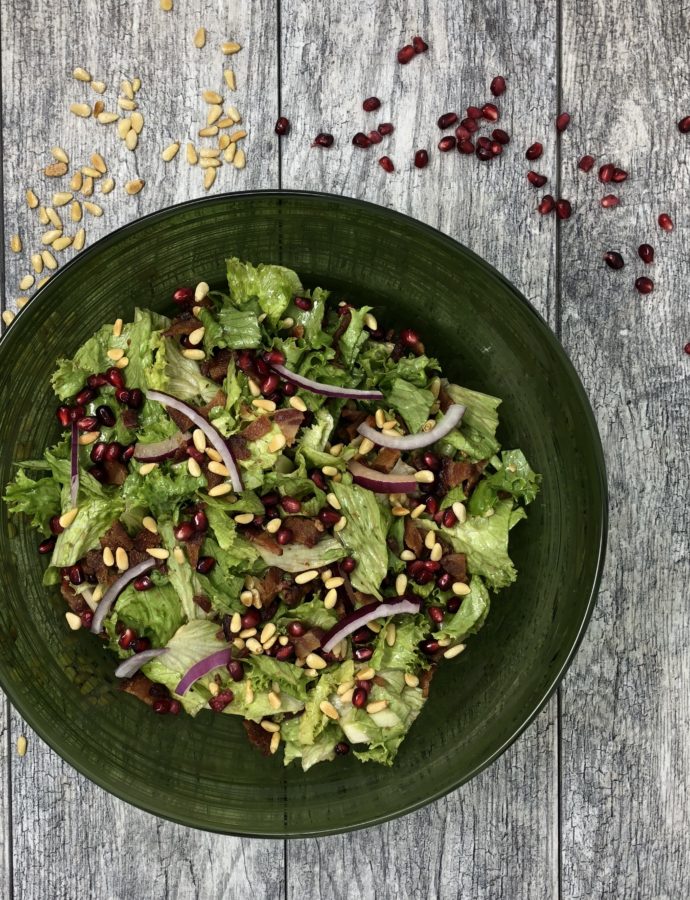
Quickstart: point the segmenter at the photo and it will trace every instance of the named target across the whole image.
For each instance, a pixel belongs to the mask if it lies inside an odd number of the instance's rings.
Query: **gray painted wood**
[[[277,106],[276,9],[271,0],[256,0],[232,11],[220,0],[176,4],[174,12],[165,14],[152,1],[142,4],[103,0],[74,4],[32,0],[3,0],[3,107],[5,227],[8,235],[19,229],[28,252],[37,244],[42,230],[24,202],[24,188],[31,185],[43,201],[59,188],[41,174],[53,145],[63,146],[74,163],[87,164],[92,151],[101,151],[118,184],[114,192],[102,199],[105,216],[85,221],[89,242],[145,212],[204,193],[199,169],[187,166],[183,150],[167,167],[160,158],[160,151],[173,139],[192,139],[205,120],[206,105],[198,94],[205,88],[218,90],[247,115],[247,167],[243,172],[223,166],[212,191],[277,185],[278,163],[273,141],[254,134],[257,123],[273,118]],[[245,841],[193,831],[154,818],[116,800],[78,775],[31,733],[25,759],[12,758],[12,852],[15,900],[51,900],[143,898],[234,898],[251,895],[281,898],[283,891],[283,843]],[[71,101],[98,100],[98,95],[69,76],[78,64],[109,84],[106,109],[114,109],[121,77],[141,76],[141,107],[145,123],[138,150],[132,155],[117,137],[114,128],[75,118],[66,110]],[[236,38],[248,49],[232,58],[238,88],[232,99],[223,84],[223,69],[229,63],[219,50],[220,41]],[[11,301],[18,296],[17,281],[28,269],[27,255],[6,254],[6,295]],[[9,837],[8,792],[2,782],[0,845]],[[144,189],[136,198],[124,195],[123,182],[137,176],[147,181]],[[193,47],[193,33],[202,25],[209,29],[208,43],[202,51]],[[27,729],[15,712],[11,721],[11,746]],[[0,778],[6,779],[5,741],[1,741]],[[0,897],[4,897],[9,884],[3,867],[0,885]]]
[[[535,191],[527,184],[524,150],[548,124],[556,105],[556,5],[542,4],[537,30],[533,3],[448,3],[395,5],[347,3],[305,4],[295,0],[282,0],[282,111],[293,123],[291,135],[283,141],[282,187],[324,190],[356,196],[398,209],[443,230],[473,248],[515,281],[538,308],[555,323],[555,225],[534,215]],[[557,767],[556,701],[497,765],[451,796],[398,822],[346,836],[288,843],[288,896],[292,898],[407,898],[412,897],[545,898],[558,897]],[[435,148],[442,134],[435,123],[441,113],[492,100],[488,85],[496,73],[509,76],[509,91],[498,101],[513,142],[501,160],[490,164]],[[393,137],[365,151],[351,146],[354,132],[368,131],[384,120],[396,124]],[[396,62],[396,50],[418,33],[426,38],[431,50],[403,67]],[[332,132],[336,139],[333,149],[309,148],[318,131]],[[427,148],[432,160],[425,170],[415,170],[411,161],[417,148]],[[541,160],[540,171],[555,176],[554,144]],[[362,100],[376,94],[384,105],[375,113],[362,112]],[[385,152],[394,162],[397,172],[387,175],[376,162]]]
[[[8,702],[0,692],[0,835],[0,897],[4,898],[9,896],[11,875],[10,863],[11,851],[11,841],[9,829],[10,817],[10,798],[9,755]]]
[[[564,48],[563,104],[573,115],[573,123],[563,139],[564,188],[580,211],[562,228],[563,337],[593,400],[606,451],[611,491],[611,523],[607,569],[594,619],[563,690],[563,896],[570,898],[678,898],[690,896],[690,754],[688,585],[690,581],[690,511],[687,501],[690,461],[689,403],[690,359],[681,349],[690,338],[690,317],[687,301],[687,262],[690,252],[688,206],[690,141],[676,130],[676,121],[690,112],[690,79],[686,49],[690,17],[686,6],[639,0],[635,3],[565,0],[563,7]],[[631,179],[620,187],[621,207],[607,212],[596,206],[606,190],[593,175],[575,175],[572,163],[584,150],[629,170]],[[601,265],[601,254],[610,248],[623,252],[627,266],[615,273]],[[635,253],[643,240],[656,246],[656,264],[646,268]],[[632,287],[636,276],[650,275],[656,283],[654,293],[642,298]],[[655,223],[661,211],[671,213],[677,229],[668,236]]]

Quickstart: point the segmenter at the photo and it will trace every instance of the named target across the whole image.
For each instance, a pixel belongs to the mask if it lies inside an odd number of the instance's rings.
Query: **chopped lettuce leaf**
[[[536,497],[541,479],[531,468],[522,451],[518,450],[502,451],[500,460],[496,457],[492,462],[496,468],[496,472],[483,478],[473,493],[468,504],[468,511],[473,515],[483,515],[487,509],[495,507],[499,493],[511,493],[515,500],[521,500],[526,504],[531,503]]]
[[[285,693],[298,700],[307,701],[307,686],[311,680],[304,669],[290,663],[280,662],[269,656],[262,654],[248,658],[246,664],[254,689],[267,692],[271,690],[274,682],[280,686],[281,693]]]
[[[388,551],[386,539],[390,514],[377,501],[375,495],[370,491],[355,485],[333,482],[333,490],[341,506],[342,513],[347,519],[346,528],[338,535],[346,544],[350,554],[357,560],[357,566],[350,577],[353,587],[381,599],[380,586],[387,572]]]
[[[293,296],[302,292],[302,284],[296,273],[290,269],[277,265],[268,265],[260,264],[256,267],[248,262],[243,262],[236,258],[226,259],[227,278],[231,301],[240,310],[252,299],[257,299],[262,310],[274,324],[279,320],[292,300]]]
[[[274,618],[274,622],[286,625],[295,620],[312,627],[322,628],[327,631],[337,623],[338,617],[334,610],[329,610],[325,608],[322,601],[314,599],[309,602],[304,602],[293,608],[284,607],[280,609]]]
[[[306,745],[302,744],[299,739],[299,719],[293,718],[283,723],[281,730],[281,735],[284,741],[284,762],[286,766],[296,759],[300,759],[303,771],[307,771],[314,765],[320,762],[333,760],[335,756],[335,745],[342,740],[342,730],[334,723],[330,723],[319,735],[312,744]]]
[[[302,340],[306,347],[313,349],[329,346],[332,342],[332,337],[322,330],[323,323],[329,292],[316,287],[313,291],[304,293],[303,296],[311,299],[312,304],[310,309],[304,310],[293,304],[289,311],[290,317],[294,319],[296,325],[304,329]]]
[[[324,453],[334,426],[334,419],[332,415],[326,407],[321,407],[314,415],[314,422],[308,427],[303,429],[300,444],[302,451],[306,448]]]
[[[69,527],[58,536],[51,560],[51,566],[62,567],[72,565],[82,558],[89,550],[100,547],[100,538],[123,511],[124,505],[121,495],[115,494],[103,498],[93,497],[81,501],[81,485],[80,496],[77,516]],[[70,504],[66,503],[64,507],[65,512]],[[69,490],[65,486],[63,494]]]
[[[218,624],[205,619],[195,619],[178,628],[174,635],[170,638],[166,645],[168,652],[158,658],[166,668],[174,672],[179,676],[178,681],[195,663],[228,646],[217,639]]]
[[[490,458],[497,452],[500,446],[495,438],[498,425],[498,416],[497,409],[501,402],[499,398],[477,392],[450,383],[445,385],[445,389],[453,401],[466,407],[460,427],[450,432],[438,445],[442,452],[460,451],[472,461],[477,461]]]
[[[328,566],[347,555],[347,551],[335,537],[324,537],[312,548],[295,543],[284,546],[282,555],[275,554],[263,547],[257,545],[257,549],[264,562],[269,566],[275,566],[286,572],[295,573]]]
[[[419,668],[428,666],[428,661],[419,651],[418,644],[429,633],[429,623],[424,615],[405,616],[403,620],[396,624],[396,636],[394,646],[389,646],[386,640],[386,631],[383,627],[377,636],[374,653],[369,664],[378,671],[382,669],[414,672]]]
[[[194,585],[194,571],[185,556],[184,562],[179,562],[174,555],[173,551],[177,543],[174,537],[172,524],[158,519],[159,532],[163,543],[170,555],[166,562],[170,582],[177,594],[185,616],[189,620],[205,616],[202,610],[194,601],[195,592]]]
[[[139,466],[130,465],[130,473],[120,491],[120,495],[128,509],[140,508],[151,510],[155,518],[176,520],[180,507],[193,498],[206,484],[205,476],[194,477],[190,473],[185,463],[160,465],[144,476],[139,474]]]
[[[58,483],[52,476],[48,476],[34,480],[28,477],[24,470],[20,467],[13,482],[9,483],[6,488],[4,498],[11,513],[15,514],[20,512],[30,516],[32,525],[43,532],[48,532],[50,517],[61,514],[60,487]]]
[[[456,642],[464,640],[469,634],[476,633],[482,626],[488,614],[490,606],[489,594],[481,578],[477,576],[473,576],[470,583],[471,592],[463,597],[460,608],[452,617],[446,616],[441,630],[434,633],[436,638],[448,638]]]
[[[403,378],[395,377],[390,386],[384,393],[387,404],[400,414],[411,433],[418,433],[429,417],[431,407],[434,402],[434,396],[430,391],[416,386]]]
[[[340,338],[338,346],[343,362],[348,369],[352,368],[360,352],[368,340],[368,334],[364,327],[364,320],[373,307],[364,306],[359,308],[350,308],[351,320],[346,330]]]
[[[257,348],[261,346],[261,331],[256,313],[250,309],[238,309],[226,304],[218,313],[218,320],[221,327],[214,346],[224,347],[237,350]],[[200,315],[201,320],[205,322],[206,318],[214,322],[212,315],[207,312],[206,316]]]
[[[172,696],[180,702],[186,713],[195,716],[203,709],[207,707],[211,694],[201,682],[197,682],[189,688],[183,696],[176,694],[175,689],[184,673],[167,667],[161,660],[165,658],[167,654],[160,658],[157,658],[146,664],[142,669],[143,673],[153,682],[163,684],[170,689]]]
[[[198,363],[183,356],[181,345],[174,339],[160,337],[153,341],[156,352],[154,364],[145,371],[146,387],[162,391],[190,403],[209,403],[219,390],[219,386],[201,373]]]
[[[170,640],[184,621],[184,614],[175,585],[154,579],[154,587],[144,592],[137,591],[130,585],[120,595],[112,615],[115,622],[121,621],[128,627],[134,628],[139,636],[149,637],[154,647],[162,647]]]
[[[304,713],[299,720],[299,740],[302,745],[312,745],[331,720],[320,710],[320,704],[326,700],[335,700],[335,691],[339,684],[354,680],[354,665],[352,660],[347,660],[335,668],[328,670],[322,670],[319,678],[315,686],[308,696],[305,706]]]

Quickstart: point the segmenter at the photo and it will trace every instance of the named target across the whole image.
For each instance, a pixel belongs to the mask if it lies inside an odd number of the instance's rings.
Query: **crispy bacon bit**
[[[153,682],[145,675],[140,671],[131,678],[120,681],[120,689],[134,696],[148,705],[152,706],[156,699],[150,692]]]
[[[376,470],[387,474],[391,472],[401,456],[400,451],[390,448],[381,448],[373,462],[370,463],[370,467]]]
[[[293,532],[295,542],[310,548],[314,547],[320,539],[322,534],[317,528],[315,522],[311,519],[301,516],[288,516],[284,521],[283,526]]]
[[[404,542],[406,547],[414,552],[417,557],[420,556],[424,547],[424,536],[420,529],[418,529],[412,520],[406,516],[404,528]]]
[[[224,348],[222,349],[215,349],[212,356],[200,364],[201,371],[204,376],[218,383],[222,383],[226,377],[230,363],[233,358],[233,352],[228,349]]]
[[[70,584],[63,579],[60,586],[62,596],[70,608],[70,610],[78,615],[89,608],[82,597],[74,591]]]
[[[270,755],[271,734],[267,732],[258,724],[250,720],[244,719],[242,723],[247,734],[249,742],[261,752],[265,757]]]
[[[271,419],[267,416],[261,416],[252,422],[241,432],[241,436],[248,442],[257,440],[265,436],[272,428]]]
[[[246,460],[250,458],[251,454],[248,449],[246,440],[241,435],[232,435],[227,441],[230,450],[235,460],[238,461]]]
[[[480,479],[487,462],[486,460],[475,463],[463,461],[459,462],[443,458],[440,480],[443,490],[448,491],[462,484],[465,496],[469,496]]]
[[[289,409],[283,409],[279,410],[275,413],[274,420],[279,427],[285,438],[288,446],[292,445],[301,426],[304,419],[304,415],[301,411],[291,408]]]
[[[252,542],[256,544],[268,552],[280,556],[283,552],[282,546],[278,544],[274,537],[270,534],[257,528],[249,527],[243,530],[243,535]]]
[[[307,655],[321,646],[321,641],[325,632],[324,628],[314,627],[305,632],[303,635],[295,639],[295,650],[298,657],[305,659]]]
[[[448,553],[442,557],[441,562],[442,568],[451,575],[454,582],[460,581],[467,582],[467,578],[466,555],[462,553]]]
[[[430,684],[434,675],[437,667],[433,664],[430,668],[419,674],[419,686],[422,690],[423,697],[427,699],[429,692]]]

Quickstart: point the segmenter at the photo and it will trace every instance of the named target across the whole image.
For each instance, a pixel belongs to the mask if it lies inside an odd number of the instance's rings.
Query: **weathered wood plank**
[[[563,896],[570,898],[673,898],[690,896],[690,756],[688,752],[690,660],[687,602],[690,579],[688,484],[690,469],[688,418],[688,359],[681,350],[690,337],[690,317],[685,299],[690,238],[687,209],[690,180],[686,163],[690,142],[676,128],[677,119],[689,113],[690,77],[687,64],[688,7],[643,1],[636,3],[563,0],[564,102],[574,121],[563,138],[565,189],[580,212],[562,228],[563,337],[594,402],[607,457],[611,498],[608,565],[593,623],[563,690]],[[584,151],[597,155],[597,166],[608,160],[630,171],[630,181],[612,190],[623,199],[617,210],[601,211],[597,201],[612,186],[599,184],[595,174],[575,174],[575,160]],[[622,251],[627,267],[615,273],[601,264],[602,253],[610,249]],[[637,257],[637,246],[645,240],[656,247],[656,263],[648,268]],[[642,298],[632,286],[640,274],[654,278],[655,292]],[[678,229],[666,236],[655,223],[662,210],[672,214]]]
[[[5,900],[10,896],[11,872],[11,841],[9,828],[10,824],[10,804],[11,800],[10,785],[9,759],[8,710],[9,704],[5,697],[0,692],[0,896]]]
[[[314,5],[282,0],[282,111],[294,124],[290,136],[282,142],[282,187],[345,193],[394,207],[442,229],[472,247],[511,278],[553,323],[556,309],[554,227],[534,214],[535,196],[525,179],[524,150],[548,124],[556,104],[556,4],[496,3],[435,3],[433,13],[421,2],[401,7],[347,3]],[[288,896],[293,897],[557,897],[557,757],[554,701],[527,734],[490,770],[450,797],[397,823],[346,836],[288,843]],[[503,123],[514,139],[501,160],[490,164],[435,149],[441,134],[435,122],[441,113],[492,99],[487,86],[495,74],[508,75],[509,89],[500,102]],[[351,146],[352,135],[386,121],[395,123],[395,135],[367,151]],[[396,62],[396,50],[420,32],[428,40],[430,51],[403,67]],[[331,150],[309,147],[318,131],[332,132],[337,141]],[[425,170],[415,170],[411,162],[417,148],[427,148],[432,160]],[[382,99],[382,108],[374,114],[362,112],[361,101],[372,94]],[[541,171],[555,175],[554,147],[549,148],[541,163]],[[396,173],[387,175],[376,162],[385,153],[395,161]]]
[[[102,198],[97,189],[93,198],[106,210],[102,219],[84,216],[88,242],[151,210],[203,194],[202,172],[186,163],[184,150],[166,167],[159,152],[173,139],[199,141],[195,132],[204,125],[207,106],[200,97],[201,89],[216,89],[248,116],[247,167],[243,172],[224,165],[212,191],[277,186],[278,162],[274,144],[251,135],[254,124],[273,119],[277,104],[276,11],[274,0],[257,0],[229,12],[222,0],[179,3],[170,15],[159,10],[157,3],[131,4],[113,0],[75,4],[2,0],[5,226],[7,235],[20,231],[26,251],[18,257],[8,253],[5,292],[11,303],[19,294],[17,280],[29,270],[28,254],[38,247],[42,229],[24,201],[24,188],[32,186],[44,203],[55,190],[65,190],[67,179],[47,179],[41,174],[53,145],[63,146],[75,165],[87,164],[93,150],[102,153],[117,184],[114,192]],[[156,819],[114,799],[75,773],[30,732],[28,757],[12,767],[15,896],[21,900],[90,897],[190,898],[256,896],[283,896],[283,843],[242,841],[193,831]],[[69,76],[77,64],[108,84],[106,109],[115,109],[120,79],[137,75],[142,79],[140,98],[145,124],[137,151],[131,154],[116,136],[115,127],[76,118],[67,111],[70,102],[99,99],[99,95]],[[220,42],[236,37],[247,49],[231,59],[221,56]],[[137,176],[147,181],[144,190],[134,198],[123,193],[124,182]],[[237,93],[225,90],[222,70],[231,65],[237,73]],[[208,29],[208,44],[202,51],[192,46],[193,34],[202,25]],[[12,743],[27,727],[12,714]],[[0,753],[0,778],[3,772],[5,742]],[[72,235],[76,228],[70,221],[65,230]]]

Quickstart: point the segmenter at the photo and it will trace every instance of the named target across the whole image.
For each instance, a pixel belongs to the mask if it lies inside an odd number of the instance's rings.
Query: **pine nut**
[[[33,191],[30,189],[27,190],[25,195],[29,208],[34,209],[40,204],[38,198]]]
[[[163,150],[161,155],[163,160],[166,162],[170,162],[177,155],[180,146],[179,142],[174,142],[169,145]]]
[[[81,67],[76,67],[73,71],[73,76],[76,80],[84,82],[90,82],[92,78],[91,74],[85,69]]]
[[[40,274],[43,270],[44,265],[42,257],[40,253],[34,253],[31,257],[31,263],[35,273]]]
[[[206,42],[206,30],[204,27],[200,27],[197,31],[194,36],[194,45],[197,49],[201,49],[205,46]]]
[[[148,462],[140,465],[139,470],[139,475],[144,476],[148,475],[158,467],[158,463],[154,462]]]
[[[73,240],[73,244],[72,245],[74,250],[79,251],[84,248],[85,238],[85,228],[80,228],[77,232]]]
[[[292,396],[289,401],[289,405],[293,408],[301,412],[305,412],[307,408],[305,403],[300,397],[296,396]]]
[[[457,501],[452,504],[452,510],[458,521],[461,524],[465,522],[467,517],[467,513],[466,508],[464,504],[458,501]]]
[[[88,201],[83,201],[83,208],[88,212],[95,217],[101,217],[103,214],[103,210],[101,206],[92,202]]]
[[[347,518],[343,515],[333,527],[333,532],[337,533],[341,532],[346,527],[347,523]]]
[[[4,310],[2,313],[2,320],[5,326],[9,327],[15,319],[16,315],[13,310]]]
[[[225,55],[233,55],[241,50],[241,46],[238,42],[232,41],[224,42],[221,46],[222,53]]]
[[[121,547],[117,547],[115,554],[115,559],[118,570],[122,572],[129,568],[129,559],[126,551]]]
[[[159,560],[164,560],[169,558],[169,552],[167,549],[159,547],[153,548],[148,548],[146,552],[152,557]]]
[[[415,480],[419,483],[432,483],[435,479],[434,473],[430,470],[421,470],[416,472],[414,476]]]
[[[327,667],[326,661],[321,657],[314,653],[310,653],[306,658],[305,662],[308,667],[314,669],[319,670]]]
[[[360,455],[365,455],[369,453],[375,446],[373,441],[368,438],[364,438],[360,444],[358,451]]]
[[[81,221],[82,217],[82,211],[81,204],[75,199],[70,205],[70,217],[73,222],[77,222]]]
[[[252,404],[257,408],[263,410],[267,412],[272,412],[276,410],[276,405],[274,401],[263,398],[257,398],[252,400]]]
[[[208,495],[212,497],[217,497],[222,496],[231,492],[232,488],[230,484],[224,483],[225,484],[220,484],[208,490]]]
[[[72,243],[72,238],[68,236],[61,236],[54,241],[52,245],[53,249],[59,252],[69,247]]]
[[[99,81],[91,81],[90,85],[92,89],[96,92],[100,94],[104,93],[106,89],[106,83]]]
[[[69,108],[71,112],[75,115],[79,117],[87,118],[91,116],[92,110],[89,104],[83,103],[72,103]]]
[[[100,124],[104,125],[111,124],[118,121],[120,118],[118,114],[113,112],[108,112],[104,111],[97,115],[97,120]]]
[[[131,120],[131,128],[138,136],[143,129],[144,124],[144,120],[142,114],[136,111],[132,113]]]
[[[198,131],[198,135],[201,137],[212,137],[217,135],[219,130],[217,125],[211,125],[203,128]]]
[[[400,573],[397,577],[395,582],[396,594],[399,596],[403,596],[407,588],[408,581],[407,577],[404,573]]]
[[[158,527],[156,522],[154,518],[150,516],[145,516],[142,521],[142,524],[145,529],[154,534],[158,534]]]
[[[240,525],[245,525],[249,524],[253,521],[254,515],[253,513],[242,513],[235,516],[234,519],[235,522]]]
[[[113,190],[115,186],[115,181],[111,178],[105,178],[100,184],[100,190],[102,194],[109,194]]]
[[[138,194],[143,188],[146,182],[142,179],[137,179],[130,181],[125,184],[125,191],[128,195],[132,196]]]
[[[60,526],[64,529],[68,528],[74,521],[77,516],[78,512],[78,507],[74,507],[59,517],[59,522]]]
[[[241,170],[245,168],[246,164],[246,154],[242,148],[238,148],[236,152],[234,157],[233,164],[236,169]]]
[[[196,165],[198,161],[198,156],[194,144],[188,143],[186,147],[186,154],[187,162],[191,165]]]
[[[48,207],[45,211],[47,217],[49,221],[54,227],[56,229],[62,231],[64,227],[62,220],[60,216],[52,207]]]
[[[328,589],[336,589],[340,587],[344,584],[344,578],[339,576],[335,576],[327,579],[323,585]]]
[[[27,738],[22,735],[17,738],[16,747],[17,752],[18,756],[23,757],[26,755],[27,749]]]
[[[232,91],[236,91],[236,80],[234,71],[232,69],[228,69],[224,71],[224,77],[227,87]]]
[[[458,656],[459,654],[463,652],[465,648],[465,644],[458,644],[451,647],[444,652],[443,655],[445,659],[451,659]]]
[[[324,607],[329,610],[335,607],[337,600],[337,589],[329,589],[324,598]]]
[[[62,162],[56,162],[45,166],[44,173],[47,177],[60,177],[66,174],[68,170],[68,166]]]
[[[30,289],[34,285],[35,279],[33,275],[28,274],[22,278],[19,283],[19,287],[21,291],[26,291]]]
[[[215,124],[220,118],[222,114],[222,106],[218,104],[212,104],[209,108],[207,115],[206,122],[207,126],[211,126]]]
[[[435,546],[431,549],[430,558],[431,561],[436,562],[440,561],[443,555],[443,548],[439,541],[433,545]]]
[[[80,617],[73,612],[69,611],[70,612],[65,613],[65,618],[70,629],[76,631],[80,629],[82,624]]]
[[[294,579],[295,583],[300,585],[308,583],[318,577],[318,571],[314,570],[307,570],[309,571],[302,572],[296,575]]]
[[[130,151],[134,151],[136,149],[138,142],[138,137],[137,133],[134,129],[130,129],[125,138],[125,145]]]
[[[321,712],[329,718],[337,721],[339,718],[339,714],[333,705],[329,701],[325,700],[320,703],[319,709],[320,707]]]
[[[197,478],[201,476],[202,472],[200,465],[197,460],[189,456],[187,463],[189,473],[192,477]]]
[[[366,711],[370,714],[375,714],[382,711],[387,708],[388,704],[388,700],[379,700],[367,704]]]
[[[464,596],[468,595],[471,591],[471,587],[463,582],[455,582],[452,586],[452,592],[458,596]]]
[[[112,549],[109,547],[104,547],[102,554],[103,562],[106,567],[112,567],[115,563],[115,558]]]
[[[430,550],[435,546],[436,542],[436,536],[434,531],[430,530],[426,533],[424,541],[425,547]]]
[[[408,687],[414,688],[418,686],[419,682],[419,678],[411,673],[405,673],[404,678],[405,682]]]

